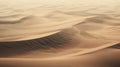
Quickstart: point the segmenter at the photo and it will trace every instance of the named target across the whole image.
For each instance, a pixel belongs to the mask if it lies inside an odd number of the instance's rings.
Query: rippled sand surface
[[[120,0],[70,0],[37,0],[32,0],[26,1],[28,0],[0,0],[0,66],[3,67],[119,67],[120,65],[120,57],[119,59],[120,53],[120,8],[119,2],[120,4]]]

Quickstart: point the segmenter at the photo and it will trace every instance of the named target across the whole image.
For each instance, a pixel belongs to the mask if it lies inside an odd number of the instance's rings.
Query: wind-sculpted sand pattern
[[[119,6],[120,0],[112,1],[114,0],[90,0],[92,1],[84,0],[76,0],[72,1],[66,0],[55,0],[51,1],[47,0],[35,0],[37,1],[30,0],[29,2],[24,0],[10,0],[12,1],[6,0],[0,0],[0,54],[0,66],[3,67],[119,67],[120,65],[120,57],[119,59],[120,53],[120,10]]]

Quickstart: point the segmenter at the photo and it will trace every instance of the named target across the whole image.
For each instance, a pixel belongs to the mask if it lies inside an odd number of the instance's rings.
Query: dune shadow
[[[70,43],[71,39],[71,34],[70,34],[65,30],[60,32],[46,37],[35,39],[22,41],[8,42],[0,42],[0,55],[1,59],[3,57],[8,57],[16,55],[21,55],[31,51],[38,50],[49,50],[51,48],[58,49],[56,48],[61,48],[69,45],[67,44]]]
[[[120,49],[120,43],[116,44],[115,45],[110,47],[111,48],[113,48]]]

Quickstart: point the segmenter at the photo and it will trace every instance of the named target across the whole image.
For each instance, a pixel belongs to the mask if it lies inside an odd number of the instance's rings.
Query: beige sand
[[[81,67],[111,67],[109,66],[114,67],[114,66],[119,64],[120,58],[119,59],[120,53],[119,47],[120,39],[120,4],[119,6],[120,0],[115,0],[117,1],[111,0],[70,0],[51,0],[53,1],[47,0],[35,0],[37,1],[32,0],[26,1],[28,0],[10,0],[12,1],[6,0],[0,0],[0,54],[0,66],[3,67]],[[48,47],[48,49],[40,49],[44,47]]]

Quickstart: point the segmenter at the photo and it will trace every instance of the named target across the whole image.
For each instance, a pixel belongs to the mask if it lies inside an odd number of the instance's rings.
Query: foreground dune
[[[105,67],[119,67],[119,63],[120,59],[119,61],[120,57],[119,59],[120,54],[120,50],[115,48],[111,48],[113,47],[109,48],[108,48],[101,51],[86,55],[73,57],[68,58],[56,59],[52,59],[48,60],[47,58],[47,60],[43,59],[45,60],[38,58],[1,58],[1,59],[0,63],[1,67],[62,67],[60,66],[67,67],[102,67],[100,66]],[[117,56],[119,57],[116,57]]]
[[[55,0],[51,1],[47,0],[41,1],[43,0],[39,0],[33,1],[34,0],[29,0],[29,2],[24,0],[10,0],[12,1],[6,0],[0,0],[0,54],[0,67],[102,67],[119,67],[120,57],[119,59],[120,53],[120,10],[119,6],[120,0],[112,1],[114,0],[90,0],[92,1],[84,0],[76,0],[72,1],[66,0],[59,0],[61,1]]]

